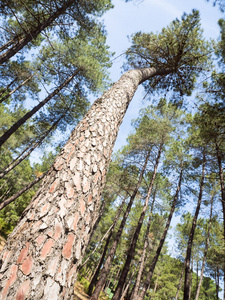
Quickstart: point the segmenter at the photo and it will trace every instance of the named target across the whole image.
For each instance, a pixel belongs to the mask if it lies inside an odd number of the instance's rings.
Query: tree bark
[[[127,275],[129,271],[130,265],[135,253],[135,250],[138,239],[144,219],[145,215],[148,205],[152,190],[158,167],[164,143],[164,141],[163,140],[159,148],[157,156],[151,181],[147,194],[143,208],[136,228],[129,248],[127,253],[127,257],[121,274],[118,283],[116,290],[113,296],[112,300],[119,300],[121,296],[122,290],[126,280]]]
[[[100,292],[105,283],[107,276],[108,273],[111,267],[112,262],[118,245],[124,228],[134,200],[141,185],[144,174],[144,173],[146,169],[150,154],[150,152],[148,152],[146,157],[145,160],[144,165],[139,176],[138,182],[132,195],[131,196],[122,220],[119,228],[114,241],[113,243],[110,251],[100,274],[99,279],[97,283],[94,291],[91,296],[91,300],[97,300],[99,297]]]
[[[128,71],[107,91],[94,103],[86,115],[72,133],[70,138],[56,159],[31,202],[21,217],[20,221],[9,237],[0,257],[2,266],[0,271],[1,285],[1,299],[13,300],[17,297],[33,299],[50,299],[65,300],[72,299],[74,285],[77,275],[77,268],[81,262],[94,223],[98,216],[98,210],[105,179],[106,172],[109,165],[111,154],[119,127],[129,104],[139,84],[156,75],[167,75],[170,70],[158,71],[154,68],[145,68]]]
[[[203,153],[202,170],[202,174],[201,178],[199,194],[198,201],[194,217],[192,222],[192,226],[191,231],[189,237],[185,262],[186,260],[185,274],[184,289],[184,293],[183,300],[189,300],[190,284],[190,267],[191,255],[192,247],[194,236],[195,231],[197,224],[197,219],[199,214],[202,198],[204,184],[205,172],[206,157],[205,156],[205,150],[204,148]]]
[[[71,82],[74,77],[78,74],[79,70],[77,70],[69,77],[58,87],[42,101],[31,110],[27,113],[9,128],[0,138],[0,146],[2,146],[13,133],[21,126],[30,118],[47,103],[56,95],[66,86]]]
[[[155,267],[162,249],[164,243],[166,238],[167,233],[169,229],[173,214],[174,213],[178,197],[181,186],[182,181],[183,169],[183,164],[182,162],[181,168],[178,185],[174,197],[171,207],[170,213],[168,217],[166,225],[162,236],[160,240],[159,245],[157,249],[156,253],[150,266],[149,272],[148,273],[143,287],[141,291],[140,295],[138,299],[140,300],[144,299],[147,289],[151,282],[152,277],[154,272]]]

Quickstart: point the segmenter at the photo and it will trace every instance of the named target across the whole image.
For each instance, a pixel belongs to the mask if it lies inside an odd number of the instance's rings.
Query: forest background
[[[109,77],[112,82],[116,81],[120,76],[122,72],[121,67],[124,61],[125,51],[129,47],[132,34],[138,31],[150,32],[148,31],[158,32],[176,18],[181,18],[183,12],[190,13],[193,8],[199,9],[200,13],[202,28],[204,29],[204,35],[207,39],[220,37],[220,29],[217,23],[218,19],[223,16],[218,7],[214,7],[209,3],[199,0],[197,3],[193,1],[154,1],[125,2],[117,0],[112,3],[116,6],[104,14],[103,18],[107,34],[106,42],[110,47],[110,51],[115,52],[114,56],[109,58],[112,63],[111,69],[109,60],[103,57],[99,58],[99,53],[96,53],[96,58],[102,66],[107,67],[110,73]],[[41,150],[37,150],[30,155],[31,165],[29,160],[24,161],[21,168],[7,178],[6,181],[2,181],[2,192],[1,196],[3,202],[12,196],[22,188],[26,182],[29,182],[31,178],[36,179],[41,178],[50,166],[54,158],[55,154],[54,146],[58,147],[57,143],[64,144],[74,126],[73,119],[80,119],[87,107],[87,103],[84,100],[83,105],[78,111],[78,115],[70,116],[64,124],[61,124],[61,129],[56,131],[50,139],[42,146]],[[55,110],[50,107],[47,111],[43,110],[39,115],[36,121],[40,123],[39,128],[33,132],[33,126],[32,122],[21,130],[16,138],[10,140],[9,144],[5,144],[12,152],[8,153],[4,147],[2,154],[4,165],[21,151],[26,143],[31,145],[34,139],[34,135],[40,134],[43,129],[48,130],[51,126],[51,122],[57,121],[56,115],[59,110],[66,111],[66,107],[59,107]],[[159,101],[160,97],[152,97],[150,101],[141,87],[136,94],[128,109],[127,113],[121,126],[114,150],[116,151],[126,144],[126,139],[129,133],[133,130],[131,126],[131,120],[139,117],[138,111],[142,108],[155,103],[153,99]],[[13,202],[2,211],[0,216],[1,228],[1,234],[5,237],[9,234],[15,225],[20,215],[34,193],[36,188],[32,188],[25,194]],[[2,125],[3,129],[9,126],[8,121],[12,124],[17,117],[34,106],[35,100],[30,107],[30,97],[35,98],[35,89],[37,88],[34,81],[29,88],[30,95],[24,100],[22,94],[16,95],[23,103],[23,105],[18,104],[17,99],[12,98],[12,103],[7,103],[2,110],[4,118],[2,118]],[[104,85],[100,82],[102,78],[96,84],[89,73],[86,79],[80,78],[79,84],[84,81],[86,86],[82,92],[78,86],[73,92],[78,98],[84,96],[92,103],[99,91],[105,89]],[[197,109],[196,100],[195,96],[197,92],[202,92],[202,82],[199,82],[198,88],[193,95],[187,98],[186,112],[196,113]],[[41,97],[45,97],[50,93],[50,89],[54,89],[50,83],[52,79],[47,77],[42,83],[43,87],[40,93]],[[192,198],[194,196],[189,196],[188,211],[192,213],[194,209]],[[178,248],[171,249],[176,240],[172,239],[169,244],[170,253],[175,254]],[[24,55],[25,60],[33,57],[37,54],[38,50]],[[3,77],[3,81],[7,82],[7,70],[2,70]],[[40,61],[44,61],[44,55],[54,55],[47,49]],[[54,61],[55,65],[47,65],[45,69],[57,67],[57,61]],[[21,137],[27,135],[22,146],[19,144]],[[184,215],[181,219],[184,225],[187,220],[188,215]],[[93,91],[95,95],[85,95],[88,89]],[[48,82],[48,87],[49,91],[45,90],[44,81]],[[45,125],[40,122],[44,117],[47,121]],[[104,49],[106,58],[110,56],[106,49]],[[88,265],[87,270],[95,268],[92,265]],[[39,158],[42,151],[46,151],[43,157]],[[69,98],[69,91],[63,96]],[[93,240],[91,246],[99,242]],[[104,229],[100,229],[102,235],[104,236]],[[187,208],[182,207],[182,214]],[[97,71],[101,72],[101,66],[99,66]],[[50,119],[46,117],[50,111]],[[99,43],[100,37],[98,39],[95,45]],[[23,172],[23,175],[20,179],[20,173]],[[53,72],[52,76],[58,77]],[[51,119],[51,113],[55,117]],[[93,259],[92,264],[97,263]],[[12,68],[12,72],[17,73]],[[40,101],[36,99],[36,104]],[[175,223],[173,220],[173,227]],[[196,272],[196,266],[194,268]]]

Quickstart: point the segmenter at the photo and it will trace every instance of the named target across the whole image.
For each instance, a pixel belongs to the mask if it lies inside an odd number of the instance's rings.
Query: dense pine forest
[[[194,9],[179,16],[158,32],[134,32],[129,39],[130,47],[118,56],[123,62],[121,79],[113,83],[110,77],[110,68],[117,59],[107,44],[107,29],[104,24],[104,15],[114,9],[112,0],[37,0],[2,0],[0,4],[0,158],[0,300],[36,299],[55,300],[59,299],[168,300],[225,300],[225,119],[225,18],[218,19],[220,35],[213,40],[205,38],[201,22],[201,11]],[[145,101],[136,118],[130,121],[131,131],[118,151],[113,150],[119,129],[131,101],[140,84],[143,88]],[[225,10],[225,0],[208,1],[207,5],[215,8],[222,14]]]

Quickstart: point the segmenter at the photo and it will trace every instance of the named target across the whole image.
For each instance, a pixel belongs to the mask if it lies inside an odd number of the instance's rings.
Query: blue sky
[[[115,52],[115,57],[119,56],[119,58],[115,60],[111,69],[110,70],[110,76],[113,81],[115,81],[119,79],[122,73],[121,67],[123,62],[123,56],[120,55],[130,46],[128,37],[137,31],[150,32],[160,32],[162,28],[167,26],[170,22],[176,18],[180,18],[184,12],[190,13],[193,8],[198,9],[200,12],[202,27],[204,30],[204,37],[208,39],[212,38],[216,40],[219,36],[219,28],[217,24],[218,19],[222,17],[222,14],[217,7],[213,7],[212,2],[208,2],[205,0],[144,0],[135,0],[125,3],[125,0],[113,0],[114,8],[106,13],[104,16],[104,21],[108,34],[107,43],[110,47],[111,51]],[[137,118],[139,110],[145,105],[151,104],[148,102],[143,103],[142,99],[144,95],[141,87],[140,86],[129,107],[126,115],[120,129],[114,149],[117,150],[126,143],[126,138],[128,134],[132,129],[130,125],[132,119]]]
[[[123,56],[120,56],[130,46],[128,36],[130,36],[137,31],[150,32],[160,32],[162,28],[167,26],[170,22],[176,18],[181,18],[183,12],[190,13],[193,8],[198,9],[200,12],[202,27],[204,31],[203,35],[207,39],[219,39],[219,27],[217,24],[219,18],[223,17],[223,16],[218,7],[213,7],[212,2],[208,2],[205,0],[155,0],[131,1],[127,3],[123,0],[112,0],[115,7],[104,15],[104,22],[108,33],[107,44],[111,47],[111,51],[115,52],[115,57],[119,56],[114,62],[110,72],[111,79],[115,81],[119,79],[122,73],[121,67],[123,63]],[[143,90],[140,86],[129,107],[119,131],[118,137],[114,149],[117,150],[126,143],[126,137],[132,129],[130,124],[132,119],[137,118],[138,112],[142,107],[151,104],[147,101],[142,101],[144,94]],[[171,254],[176,255],[174,245],[174,237],[169,237],[169,246]],[[172,223],[173,228],[181,217],[180,216],[173,218]],[[195,205],[189,205],[191,210],[195,209]]]

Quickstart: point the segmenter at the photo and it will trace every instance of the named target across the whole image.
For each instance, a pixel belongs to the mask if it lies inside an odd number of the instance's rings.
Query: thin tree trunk
[[[134,269],[127,284],[122,293],[121,300],[123,300],[127,293],[132,281],[133,277],[135,273],[135,269]]]
[[[160,146],[158,152],[151,181],[145,201],[140,217],[133,236],[130,246],[127,253],[127,257],[121,274],[119,280],[116,290],[112,299],[113,300],[119,300],[121,296],[122,290],[126,280],[127,275],[129,271],[130,265],[135,253],[135,250],[137,242],[141,229],[144,219],[145,215],[148,205],[152,190],[156,175],[159,162],[161,156],[162,150],[164,144],[164,140]]]
[[[12,85],[16,82],[18,78],[16,76],[15,79],[14,79],[4,88],[0,91],[0,97],[9,89],[11,85]]]
[[[0,205],[0,210],[1,210],[8,205],[14,201],[25,192],[27,191],[33,186],[41,180],[42,180],[47,173],[47,172],[38,177],[34,180],[19,191],[9,198],[3,201]]]
[[[0,254],[2,264],[0,272],[1,281],[0,292],[2,299],[12,300],[16,297],[22,297],[35,300],[44,299],[71,300],[77,275],[77,268],[80,264],[88,242],[93,225],[98,217],[98,210],[112,151],[120,125],[129,104],[139,84],[156,75],[169,74],[169,70],[164,71],[153,68],[129,70],[107,91],[98,99],[94,103],[88,112],[72,133],[69,139],[42,182],[38,191],[21,217],[20,221],[8,238],[7,242]]]
[[[60,121],[65,115],[64,113],[58,120],[54,122],[52,126],[48,129],[38,142],[35,143],[31,148],[25,149],[24,154],[19,156],[19,158],[15,159],[3,169],[0,172],[0,179],[2,178],[19,164],[32,153],[33,150],[39,146],[42,142]],[[29,151],[26,150],[28,150],[29,149]]]
[[[216,294],[217,300],[219,300],[219,270],[218,265],[215,272],[216,289]]]
[[[192,299],[191,298],[191,296],[193,281],[193,258],[192,260],[192,265],[190,274],[190,278],[189,291],[189,296],[188,300]]]
[[[87,245],[89,244],[94,234],[96,229],[97,229],[98,225],[99,224],[105,210],[105,208],[106,202],[104,201],[102,201],[100,207],[98,211],[98,216],[96,220],[93,225],[93,227],[89,236]]]
[[[124,228],[134,200],[141,185],[143,179],[144,173],[146,169],[150,154],[150,152],[148,152],[146,156],[144,164],[140,174],[139,177],[137,185],[131,196],[122,220],[119,228],[114,241],[112,245],[111,249],[100,274],[99,279],[97,283],[94,291],[91,296],[91,300],[97,300],[99,297],[100,292],[106,280],[107,274],[109,271],[111,267],[112,262]]]
[[[143,287],[138,298],[139,300],[144,299],[147,289],[151,282],[152,277],[154,272],[155,267],[162,249],[164,243],[166,238],[167,233],[169,229],[173,214],[174,213],[178,197],[181,186],[182,181],[183,169],[183,161],[181,167],[181,168],[178,185],[174,197],[171,207],[170,213],[168,217],[166,225],[162,236],[160,240],[159,245],[157,249],[156,253],[151,264]]]
[[[74,77],[78,74],[79,70],[77,70],[69,77],[58,87],[51,93],[42,101],[31,110],[27,113],[9,128],[0,138],[0,146],[2,146],[13,133],[21,126],[30,118],[47,103],[56,95],[66,86],[71,82]]]
[[[61,7],[51,15],[42,23],[37,25],[38,26],[31,31],[32,32],[27,32],[26,36],[23,37],[18,40],[17,41],[12,47],[2,54],[0,56],[0,65],[7,61],[16,54],[24,47],[30,42],[36,38],[42,31],[50,25],[61,15],[72,5],[73,1],[70,0],[65,2],[62,7]],[[2,49],[5,45],[9,45],[8,41],[6,44],[2,46]]]
[[[182,270],[182,271],[179,282],[176,294],[175,299],[176,300],[178,299],[178,296],[181,288],[182,282],[183,277],[186,265],[186,261],[185,260],[184,266]]]
[[[109,243],[111,239],[113,231],[111,230],[106,241],[106,243],[104,247],[103,254],[102,252],[101,258],[96,269],[91,281],[88,289],[88,293],[86,293],[90,296],[91,296],[93,289],[96,284],[98,277],[99,274],[103,263],[105,259],[106,254],[108,249]]]
[[[119,208],[116,216],[113,223],[110,227],[110,231],[109,229],[106,234],[109,232],[109,234],[106,241],[102,255],[97,267],[93,276],[90,284],[88,290],[88,295],[90,295],[91,296],[93,289],[96,284],[99,274],[107,252],[109,243],[110,241],[116,225],[120,216],[126,198],[124,196],[124,198]],[[83,266],[93,254],[97,249],[97,245],[94,250],[88,258],[81,266],[79,269],[81,269]],[[102,243],[102,239],[99,244]]]
[[[201,286],[203,278],[205,265],[207,256],[208,249],[209,245],[210,233],[211,229],[212,217],[213,203],[214,195],[213,195],[211,200],[210,217],[208,227],[206,242],[204,253],[204,257],[203,259],[201,273],[197,290],[195,300],[198,300],[200,293]]]
[[[130,300],[134,300],[138,299],[138,293],[141,281],[141,279],[145,264],[146,250],[147,252],[148,243],[149,233],[151,222],[153,210],[155,199],[155,197],[153,197],[152,206],[151,204],[151,209],[150,213],[147,227],[145,235],[144,245],[143,250],[140,261],[140,265],[138,269],[137,280],[136,278],[135,286],[133,292],[133,293]]]
[[[185,273],[184,290],[184,294],[183,298],[184,300],[188,300],[189,298],[190,277],[190,268],[191,254],[194,236],[195,230],[197,225],[197,221],[199,213],[202,200],[203,189],[204,183],[205,173],[205,169],[206,159],[205,154],[205,150],[204,148],[203,153],[202,170],[202,174],[201,178],[199,195],[198,200],[198,201],[194,217],[192,222],[192,226],[189,237],[185,261],[186,261]]]
[[[224,246],[224,250],[225,248],[225,188],[224,177],[224,173],[222,165],[222,154],[219,148],[219,146],[217,142],[215,142],[216,148],[216,150],[217,160],[219,168],[219,174],[221,190],[221,194],[222,198],[221,200],[223,212],[223,228]],[[225,253],[224,256],[224,260],[223,267],[224,279],[223,277],[224,287],[223,300],[225,300]]]
[[[25,80],[17,87],[13,90],[5,95],[4,97],[0,99],[0,103],[1,103],[7,99],[15,92],[23,86],[33,77],[34,77],[35,74],[30,75],[26,80]]]

